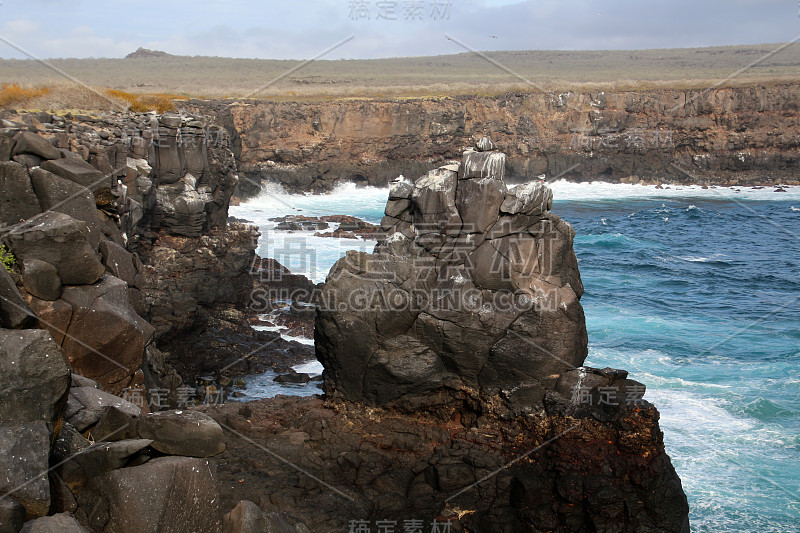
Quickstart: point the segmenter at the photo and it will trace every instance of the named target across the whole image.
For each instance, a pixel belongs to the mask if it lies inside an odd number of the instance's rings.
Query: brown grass
[[[484,58],[472,53],[438,56],[359,60],[320,60],[302,65],[302,61],[171,56],[133,59],[53,59],[54,65],[92,86],[107,87],[133,95],[134,102],[122,95],[122,101],[139,109],[157,109],[159,94],[174,102],[176,95],[219,98],[248,97],[284,101],[431,98],[461,95],[492,96],[514,91],[537,92],[540,88],[547,91],[682,89],[706,88],[718,85],[752,85],[768,83],[797,83],[800,79],[800,46],[787,47],[774,54],[776,44],[652,50],[571,51],[543,50],[489,52],[485,55],[517,74],[513,75]],[[42,86],[60,83],[52,71],[31,60],[0,60],[0,79]],[[145,101],[143,92],[154,99]]]
[[[23,105],[42,108],[150,111],[169,111],[178,100],[188,97],[209,98],[247,98],[278,101],[393,100],[441,98],[464,96],[492,97],[512,92],[534,93],[538,92],[639,91],[658,89],[702,89],[719,86],[748,86],[800,82],[800,46],[788,47],[774,54],[775,44],[720,47],[652,50],[582,51],[522,51],[488,52],[488,56],[517,74],[513,75],[476,54],[468,53],[441,56],[359,60],[319,60],[304,65],[299,61],[170,56],[132,59],[53,59],[53,64],[91,86],[114,88],[97,90],[99,94],[74,86],[64,92],[55,89]],[[14,80],[21,87],[58,87],[60,81],[52,72],[33,61],[0,59],[0,80]]]
[[[109,89],[105,92],[114,97],[119,98],[129,103],[129,110],[133,112],[143,112],[154,111],[161,113],[175,110],[174,100],[179,99],[186,99],[186,97],[174,95],[158,93],[150,94],[136,94],[114,89]]]
[[[143,112],[155,111],[161,113],[175,110],[174,100],[186,99],[185,96],[160,93],[136,94],[114,89],[94,88],[78,84],[62,84],[39,86],[22,86],[15,84],[7,84],[0,87],[0,108],[31,109],[57,111],[120,111]]]
[[[16,84],[5,84],[0,87],[0,107],[10,107],[27,102],[35,98],[43,96],[50,92],[49,87],[21,87]]]

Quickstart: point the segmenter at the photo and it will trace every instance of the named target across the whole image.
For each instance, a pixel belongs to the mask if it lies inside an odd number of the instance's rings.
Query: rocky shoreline
[[[393,184],[375,254],[347,254],[321,287],[256,253],[258,229],[228,220],[228,207],[238,182],[236,137],[203,113],[74,115],[0,112],[0,236],[16,262],[0,270],[0,440],[5,481],[0,480],[0,532],[225,531],[336,531],[380,521],[442,523],[453,531],[688,531],[686,498],[665,451],[656,408],[643,399],[644,387],[621,370],[582,368],[586,352],[585,322],[579,300],[582,290],[569,224],[549,212],[553,196],[540,184],[508,189],[504,181],[505,157],[485,139],[460,162]],[[242,375],[290,368],[316,354],[325,367],[325,396],[225,404]],[[436,308],[431,297],[457,284],[489,306],[487,313]],[[412,307],[341,306],[366,288],[366,295],[420,297]],[[336,223],[343,232],[373,237],[377,230],[343,216],[322,220],[283,220],[288,225]],[[315,337],[316,349],[251,326],[270,324]],[[524,308],[500,309],[497,302],[516,289],[528,290]],[[529,349],[528,340],[556,357]],[[611,390],[622,396],[619,402],[608,401]]]
[[[3,468],[7,473],[0,500],[0,531],[30,531],[219,531],[222,523],[213,461],[205,460],[225,448],[221,427],[191,406],[221,402],[239,386],[236,377],[272,368],[280,370],[314,358],[309,346],[283,340],[278,333],[256,331],[249,326],[254,313],[247,305],[257,282],[256,228],[227,222],[227,209],[239,176],[224,130],[195,115],[149,114],[61,115],[0,112],[0,232],[8,267],[0,269],[0,328],[4,387],[0,397]],[[155,502],[150,500],[153,489],[161,492]]]

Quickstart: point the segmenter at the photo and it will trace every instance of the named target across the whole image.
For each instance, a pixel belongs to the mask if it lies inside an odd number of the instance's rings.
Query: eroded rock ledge
[[[656,408],[645,402],[634,408],[571,408],[567,399],[555,394],[549,396],[547,412],[502,420],[486,414],[472,419],[462,415],[447,419],[420,410],[412,414],[340,400],[282,398],[211,408],[208,413],[227,428],[227,450],[218,457],[223,509],[231,508],[241,499],[253,501],[267,513],[279,513],[315,532],[349,531],[352,521],[367,523],[374,532],[379,521],[394,521],[399,529],[405,520],[421,520],[429,529],[433,519],[449,524],[450,531],[493,532],[688,532],[688,508],[685,495],[664,448]],[[273,454],[292,460],[293,466],[281,462]]]

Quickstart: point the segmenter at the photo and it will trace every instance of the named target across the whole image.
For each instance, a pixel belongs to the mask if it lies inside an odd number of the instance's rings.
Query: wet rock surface
[[[269,219],[277,224],[274,230],[291,232],[298,231],[315,231],[314,236],[319,237],[361,239],[377,239],[382,237],[380,226],[371,224],[356,217],[345,215],[328,215],[316,217],[301,215],[288,215],[283,217]],[[330,229],[333,224],[337,227],[329,231],[322,231]]]

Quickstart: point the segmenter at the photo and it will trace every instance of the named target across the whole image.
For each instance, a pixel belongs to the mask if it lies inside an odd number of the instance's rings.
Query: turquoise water
[[[575,246],[586,291],[583,299],[590,342],[588,365],[624,368],[649,387],[645,397],[659,407],[667,449],[680,476],[690,501],[693,532],[800,532],[800,225],[800,188],[790,188],[788,193],[774,193],[772,188],[753,190],[674,188],[663,190],[641,186],[555,183],[553,211],[570,222],[577,231]],[[260,252],[266,256],[283,250],[283,260],[289,268],[321,281],[334,261],[349,248],[370,251],[374,242],[313,237],[309,234],[282,235],[270,233],[267,218],[284,214],[351,214],[375,223],[381,218],[387,190],[345,186],[328,196],[291,196],[272,189],[250,203],[231,209],[233,215],[258,222],[264,231]]]

